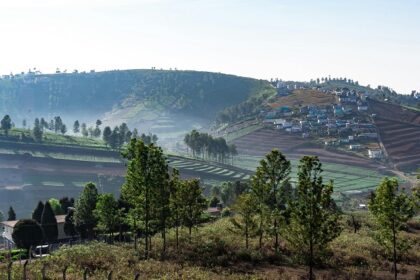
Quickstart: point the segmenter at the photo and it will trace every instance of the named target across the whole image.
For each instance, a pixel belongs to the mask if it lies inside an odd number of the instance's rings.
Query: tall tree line
[[[186,134],[184,138],[184,142],[191,151],[194,157],[200,157],[204,159],[213,160],[218,161],[216,162],[226,163],[229,158],[231,159],[238,154],[235,144],[228,145],[225,139],[221,137],[214,138],[213,136],[207,133],[201,133],[196,130],[192,130],[190,133]]]

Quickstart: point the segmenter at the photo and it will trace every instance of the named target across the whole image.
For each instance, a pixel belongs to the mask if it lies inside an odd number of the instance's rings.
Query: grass
[[[67,279],[82,279],[83,270],[89,268],[89,280],[105,279],[111,269],[115,279],[134,279],[135,273],[140,273],[140,279],[304,279],[308,270],[302,263],[293,257],[293,250],[282,235],[280,252],[276,254],[273,247],[273,239],[267,235],[263,241],[263,248],[258,251],[258,238],[250,238],[250,249],[246,250],[243,236],[231,231],[231,225],[227,217],[207,224],[193,231],[192,243],[189,242],[187,231],[183,228],[180,233],[180,246],[178,251],[175,246],[175,234],[173,230],[168,231],[168,247],[165,260],[161,260],[162,241],[159,234],[153,237],[151,259],[144,260],[142,239],[136,251],[132,243],[118,243],[111,245],[103,243],[93,242],[83,245],[65,246],[51,255],[28,265],[29,279],[39,279],[42,266],[46,265],[48,279],[59,279],[63,267],[68,265]],[[372,237],[375,226],[367,212],[355,212],[356,218],[362,222],[362,229],[357,233],[353,233],[351,228],[346,225],[347,215],[342,216],[343,233],[327,247],[328,253],[322,265],[314,271],[318,279],[391,279],[390,260]],[[420,236],[415,228],[420,226],[414,219],[407,232],[403,232],[398,236],[411,241],[413,246],[401,256],[399,263],[400,279],[416,279],[420,273]],[[22,267],[16,263],[13,267],[14,280],[20,278]],[[5,264],[0,264],[0,279],[6,279]]]
[[[99,139],[95,139],[88,137],[74,136],[58,134],[46,131],[43,135],[43,141],[39,144],[50,145],[78,146],[106,149],[105,143]],[[34,142],[30,131],[26,129],[14,128],[9,132],[10,141],[27,142],[29,143]]]
[[[380,173],[376,171],[352,166],[339,164],[323,163],[323,173],[324,183],[333,179],[336,192],[357,190],[361,190],[365,191],[376,188],[377,186],[384,176]],[[245,169],[253,171],[258,167],[259,161],[263,158],[254,156],[238,156],[235,162],[235,166]],[[291,173],[292,182],[296,182],[297,174],[297,167],[299,163],[298,160],[291,160],[292,166],[292,175]]]
[[[294,90],[293,93],[287,96],[281,97],[278,98],[275,103],[269,104],[271,107],[276,108],[282,106],[296,107],[310,105],[314,105],[323,106],[333,104],[338,102],[337,98],[330,94],[326,94],[317,90],[306,89],[300,90]]]

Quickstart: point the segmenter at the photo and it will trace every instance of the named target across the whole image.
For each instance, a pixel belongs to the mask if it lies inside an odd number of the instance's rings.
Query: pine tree
[[[280,224],[284,222],[281,202],[282,200],[280,196],[282,187],[289,183],[290,177],[289,177],[291,170],[291,164],[282,153],[277,150],[273,150],[262,160],[257,168],[256,174],[258,174],[260,183],[267,185],[268,199],[266,202],[268,208],[270,212],[271,227],[271,231],[275,237],[275,242],[274,246],[277,253],[278,252],[279,242],[279,236]]]
[[[104,141],[106,145],[110,145],[110,139],[112,132],[111,128],[108,126],[106,126],[103,131],[103,141]]]
[[[112,194],[101,194],[98,198],[94,212],[94,214],[98,222],[97,225],[98,229],[104,232],[109,233],[112,237],[112,233],[120,222],[120,215],[118,207],[118,203]]]
[[[233,226],[233,231],[244,235],[245,239],[246,249],[250,248],[249,247],[249,238],[253,236],[256,233],[257,225],[255,218],[256,210],[255,200],[252,194],[246,193],[239,196],[233,208],[234,212],[235,212],[235,216],[230,219]]]
[[[0,124],[1,129],[4,130],[6,136],[8,136],[8,133],[9,131],[12,127],[12,121],[9,115],[5,115],[1,121]]]
[[[340,215],[332,198],[333,188],[332,181],[328,185],[323,184],[322,174],[322,165],[318,158],[314,156],[304,156],[300,161],[298,168],[298,180],[296,193],[296,197],[291,202],[291,219],[289,227],[287,231],[289,242],[295,247],[296,251],[306,262],[309,266],[309,279],[314,279],[313,270],[316,260],[325,250],[328,243],[337,237],[342,230],[339,223]]]
[[[397,262],[398,256],[397,251],[399,243],[398,233],[402,227],[415,213],[413,201],[404,193],[399,190],[398,180],[385,178],[380,184],[371,198],[369,205],[369,209],[375,218],[379,227],[376,238],[380,245],[384,247],[389,253],[392,252],[392,256],[394,267],[394,278],[397,279]]]
[[[179,246],[179,228],[181,225],[181,210],[184,203],[183,203],[180,191],[181,187],[181,181],[179,177],[179,172],[175,167],[172,171],[172,175],[170,181],[170,199],[169,203],[171,216],[171,223],[173,227],[175,227],[176,247],[178,250]]]
[[[68,211],[65,218],[64,229],[65,234],[68,236],[74,237],[77,233],[76,228],[74,222],[74,212],[76,212],[72,209]]]
[[[44,208],[44,203],[41,201],[39,201],[37,206],[33,212],[32,215],[32,219],[36,220],[37,222],[41,224],[42,212],[43,214]]]
[[[33,136],[34,140],[38,142],[42,141],[43,133],[43,131],[41,127],[40,122],[38,118],[36,118],[34,122],[34,127],[32,131]]]
[[[77,119],[74,123],[73,128],[73,132],[76,134],[80,132],[80,124],[78,120]]]
[[[44,206],[44,207],[41,218],[41,226],[44,232],[46,242],[53,242],[57,240],[58,234],[58,230],[57,221],[53,211],[49,202],[47,201]]]
[[[94,229],[97,223],[97,219],[94,215],[94,210],[95,210],[98,197],[98,192],[96,187],[94,183],[91,182],[86,184],[79,198],[76,202],[75,205],[74,222],[77,229],[80,233],[83,238],[94,238]]]
[[[180,196],[183,202],[182,208],[180,209],[181,215],[182,224],[188,228],[189,234],[189,239],[191,243],[192,237],[192,230],[200,221],[201,216],[206,206],[206,201],[203,195],[199,180],[197,179],[190,179],[182,182],[180,190]]]
[[[123,152],[123,156],[128,160],[128,165],[126,178],[126,182],[122,189],[123,198],[131,204],[133,208],[130,214],[132,220],[140,219],[144,226],[143,230],[145,235],[145,257],[148,258],[150,249],[150,242],[149,238],[152,231],[152,223],[157,225],[157,230],[161,231],[165,246],[166,223],[169,216],[168,210],[169,200],[169,183],[168,168],[161,148],[153,145],[146,145],[142,140],[132,139],[126,150]],[[130,223],[136,227],[140,222]]]
[[[10,207],[8,211],[8,219],[6,220],[11,221],[17,220],[16,219],[16,214],[13,208],[14,207]]]

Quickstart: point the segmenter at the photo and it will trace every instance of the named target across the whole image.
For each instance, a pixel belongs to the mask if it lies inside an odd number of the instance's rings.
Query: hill
[[[214,120],[217,113],[227,107],[239,104],[267,88],[271,88],[270,84],[265,81],[217,73],[189,71],[139,70],[125,70],[123,71],[114,71],[83,73],[62,73],[45,75],[32,73],[14,76],[6,76],[0,80],[0,114],[10,114],[18,125],[24,118],[31,122],[36,117],[48,117],[59,115],[70,124],[76,119],[89,122],[98,118],[104,119],[105,123],[111,124],[125,122],[132,126],[140,127],[146,131],[161,128],[168,132],[174,126],[192,127],[196,123],[207,124]]]

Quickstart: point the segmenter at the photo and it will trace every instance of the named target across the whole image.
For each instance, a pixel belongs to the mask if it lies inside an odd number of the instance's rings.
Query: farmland
[[[348,192],[352,193],[374,189],[385,175],[381,172],[377,170],[364,168],[342,164],[323,162],[323,177],[325,181],[333,180],[334,184],[334,188],[335,192]],[[257,156],[240,156],[236,161],[236,166],[250,170],[255,170],[261,157]],[[292,167],[291,179],[293,183],[297,181],[297,167],[299,163],[297,159],[291,159]]]
[[[371,112],[377,115],[374,119],[380,135],[383,144],[395,168],[407,171],[415,170],[419,167],[420,161],[420,113],[416,111],[411,110],[398,106],[386,103],[371,100]]]
[[[337,101],[336,97],[331,95],[327,95],[321,92],[316,90],[306,89],[301,89],[299,90],[294,90],[292,94],[285,96],[279,97],[274,103],[268,104],[273,108],[281,106],[297,107],[311,105],[323,106],[324,105],[330,105],[338,102]]]
[[[118,197],[120,188],[124,181],[125,166],[119,152],[107,149],[99,144],[100,148],[71,145],[45,145],[37,143],[0,141],[0,202],[2,212],[6,210],[12,200],[18,216],[27,216],[29,209],[39,201],[51,197],[60,197],[64,196],[77,197],[85,184],[90,181],[96,183],[100,191],[113,193]],[[168,155],[169,166],[178,168],[184,178],[198,177],[206,185],[219,184],[224,181],[245,179],[249,178],[251,171],[233,167],[228,165],[210,163],[199,160],[172,155]],[[32,205],[28,209],[27,205]]]

